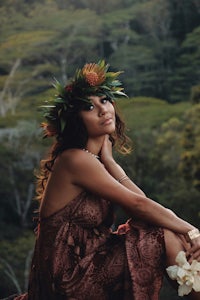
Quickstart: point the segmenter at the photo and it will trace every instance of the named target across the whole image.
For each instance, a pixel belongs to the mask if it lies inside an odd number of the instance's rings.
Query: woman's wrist
[[[110,158],[106,158],[103,162],[104,165],[107,170],[114,170],[116,169],[118,165],[114,159],[113,157],[108,157]]]
[[[126,173],[124,171],[116,162],[113,158],[108,158],[104,163],[104,165],[107,170],[117,181],[121,183],[123,180],[124,182],[125,177],[127,177]]]
[[[129,180],[129,177],[125,174],[120,177],[118,179],[117,177],[117,181],[120,183],[125,182],[123,181]]]

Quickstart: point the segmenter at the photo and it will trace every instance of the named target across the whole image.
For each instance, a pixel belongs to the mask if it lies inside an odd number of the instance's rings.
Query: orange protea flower
[[[92,86],[97,86],[104,82],[105,80],[105,71],[103,67],[99,66],[99,65],[94,63],[90,63],[85,65],[82,70],[82,73],[88,83]]]

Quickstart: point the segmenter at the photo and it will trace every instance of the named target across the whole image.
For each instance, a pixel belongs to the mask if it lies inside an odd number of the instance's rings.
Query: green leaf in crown
[[[108,72],[109,65],[105,63],[105,60],[101,60],[97,63],[91,63],[85,64],[83,68],[76,71],[74,77],[66,86],[62,85],[59,81],[55,79],[53,85],[55,88],[57,93],[55,96],[55,98],[50,101],[51,105],[43,105],[42,107],[45,111],[44,116],[48,122],[41,125],[44,129],[45,133],[44,137],[53,136],[58,136],[63,133],[67,123],[66,117],[66,113],[71,113],[79,111],[83,109],[89,110],[92,103],[87,96],[94,95],[102,96],[106,95],[112,103],[116,98],[123,97],[128,97],[123,91],[122,84],[117,78],[122,72],[121,71],[115,72]]]

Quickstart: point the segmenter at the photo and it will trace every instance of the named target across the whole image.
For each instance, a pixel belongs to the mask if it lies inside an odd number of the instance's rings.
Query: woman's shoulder
[[[80,155],[84,152],[82,149],[74,148],[69,148],[71,149],[67,149],[63,151],[60,155],[61,158],[63,159],[67,159],[71,158],[69,159],[76,157]]]
[[[67,149],[63,151],[60,155],[60,159],[64,161],[65,160],[73,161],[75,160],[79,160],[86,156],[85,155],[84,151],[82,149],[74,148],[70,148],[72,149]]]
[[[74,148],[72,149],[68,149],[62,152],[60,156],[59,157],[59,163],[66,165],[67,163],[68,169],[69,167],[74,168],[87,165],[90,164],[91,160],[89,154],[82,150],[83,149],[78,149]]]

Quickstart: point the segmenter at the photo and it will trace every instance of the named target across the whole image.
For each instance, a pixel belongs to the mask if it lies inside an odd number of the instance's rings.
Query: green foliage
[[[195,85],[197,86],[193,86],[191,89],[190,100],[192,104],[199,104],[200,102],[200,85]]]
[[[176,74],[173,79],[175,85],[172,90],[172,94],[174,99],[182,97],[186,101],[189,97],[190,91],[192,87],[199,84],[200,78],[200,67],[199,69],[200,61],[200,27],[197,27],[190,33],[186,36],[186,38],[182,44],[181,49],[181,53],[177,62],[178,68],[177,66]]]
[[[15,76],[14,85],[15,89],[26,79],[30,80],[28,89],[21,87],[25,95],[31,93],[37,94],[46,89],[46,86],[40,79],[48,80],[53,76],[64,81],[73,74],[75,69],[86,61],[95,61],[100,58],[108,59],[112,63],[113,67],[122,68],[126,71],[125,84],[128,94],[136,96],[140,95],[151,96],[166,99],[171,102],[181,101],[187,99],[191,86],[196,84],[199,79],[198,62],[198,46],[199,36],[198,27],[200,23],[200,13],[198,3],[194,0],[189,2],[173,0],[148,0],[142,1],[116,0],[99,2],[95,0],[64,1],[60,0],[27,1],[19,0],[17,6],[13,0],[7,0],[0,9],[1,24],[0,53],[1,59],[0,76],[0,87],[4,86],[7,77],[15,61],[20,58],[21,64]],[[1,75],[5,77],[2,81]],[[180,52],[180,42],[182,44]]]
[[[191,185],[200,191],[200,154],[199,156],[200,150],[200,104],[196,104],[189,110],[187,112],[185,116],[186,125],[185,125],[183,133],[182,146],[183,144],[183,151],[181,157],[181,159],[180,168],[184,176]]]
[[[160,128],[163,122],[168,121],[171,117],[175,117],[179,118],[188,107],[189,109],[189,103],[184,102],[179,104],[170,104],[163,100],[149,97],[137,97],[124,100],[118,100],[119,106],[123,113],[126,117],[127,124],[131,131],[137,136],[137,131],[154,130],[152,129]]]
[[[0,223],[10,222],[18,226],[20,225],[24,227],[30,226],[31,222],[31,217],[33,214],[34,207],[36,207],[36,203],[32,201],[34,197],[34,168],[38,167],[39,161],[41,158],[42,147],[38,142],[41,137],[38,124],[34,121],[21,121],[13,128],[1,129],[0,134],[1,147],[0,149],[3,154],[0,159],[1,168],[5,175],[0,186],[0,201],[1,206]]]
[[[140,97],[131,99],[126,101],[120,101],[119,105],[122,109],[129,128],[128,134],[133,141],[133,151],[130,156],[122,157],[116,156],[120,163],[126,170],[129,175],[145,192],[149,197],[172,209],[183,218],[199,226],[200,222],[199,215],[199,191],[197,188],[197,170],[200,150],[197,145],[199,144],[199,109],[195,106],[191,108],[188,103],[173,104],[173,105],[161,100]],[[194,160],[190,161],[189,170],[182,171],[182,156],[186,151],[182,142],[186,140],[191,149]],[[192,139],[191,133],[185,139],[185,129],[188,123],[192,123],[196,138]],[[196,173],[195,181],[190,175]],[[118,213],[120,219],[122,218],[120,213]],[[192,110],[193,114],[192,116],[190,110]],[[187,174],[190,178],[186,177]],[[189,166],[185,165],[185,168]]]
[[[28,231],[24,231],[19,238],[15,238],[11,241],[1,240],[0,245],[0,275],[1,279],[0,288],[1,297],[5,297],[9,295],[14,293],[21,292],[27,289],[27,280],[30,264],[31,255],[33,250],[34,242],[34,236],[32,232]],[[13,278],[10,277],[11,273],[13,276]],[[19,290],[17,292],[17,286]]]
[[[17,33],[7,38],[6,41],[1,44],[1,57],[5,57],[10,61],[14,58],[25,58],[35,55],[33,54],[37,51],[38,47],[41,47],[47,43],[54,36],[54,32],[48,31],[42,31],[36,30],[38,31],[31,31],[19,33]]]
[[[173,36],[181,42],[184,40],[186,35],[199,25],[199,2],[195,0],[189,0],[191,1],[183,0],[182,1],[176,0],[168,0],[171,18],[171,24],[172,32]]]

